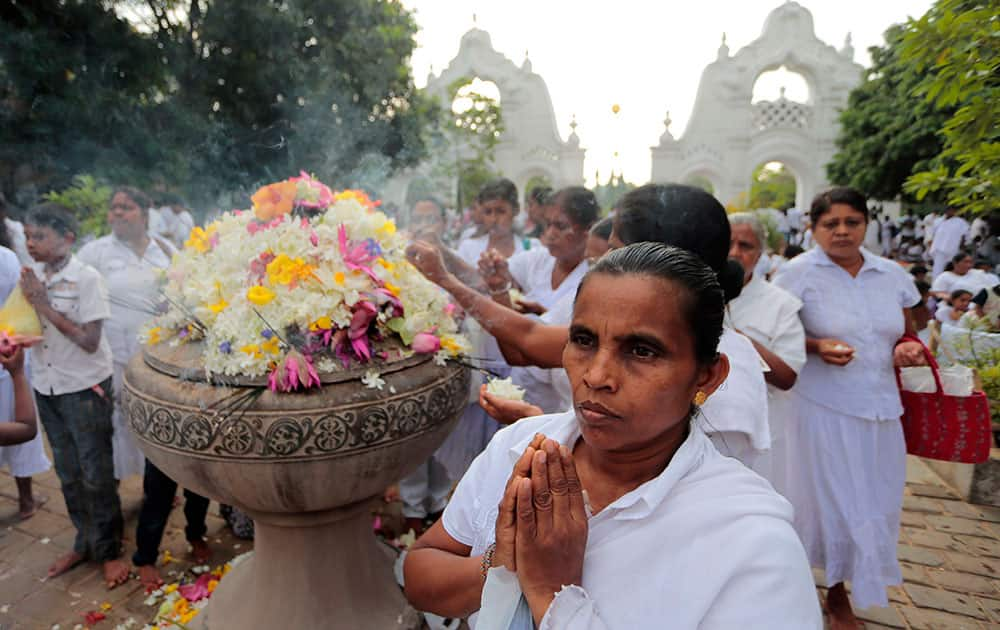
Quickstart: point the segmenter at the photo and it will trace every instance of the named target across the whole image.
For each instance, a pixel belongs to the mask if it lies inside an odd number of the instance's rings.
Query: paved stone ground
[[[917,630],[1000,629],[1000,509],[965,503],[919,460],[910,457],[899,553],[905,584],[891,590],[891,607],[859,612],[869,629],[902,628]],[[48,495],[49,501],[35,517],[23,523],[17,519],[16,489],[13,478],[5,472],[0,473],[0,630],[21,629],[48,630],[58,623],[60,630],[71,630],[84,621],[84,614],[109,602],[108,619],[95,625],[93,630],[108,629],[133,617],[140,625],[150,618],[153,610],[143,604],[145,596],[136,579],[110,593],[104,588],[98,566],[84,565],[57,579],[43,580],[48,565],[72,546],[73,533],[57,481],[52,471],[35,479],[37,493]],[[214,551],[213,564],[220,563],[249,549],[251,545],[232,537],[213,505],[209,518],[209,542]],[[183,510],[175,509],[162,545],[178,560],[162,568],[164,572],[190,569],[183,532]],[[133,534],[141,496],[141,481],[137,478],[122,483],[121,492],[126,519],[126,551],[130,555],[134,548]]]

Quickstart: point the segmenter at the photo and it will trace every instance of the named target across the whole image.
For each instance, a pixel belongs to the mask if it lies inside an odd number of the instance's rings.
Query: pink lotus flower
[[[207,585],[212,577],[208,572],[200,576],[194,583],[181,586],[177,589],[181,596],[192,603],[197,602],[210,596],[210,592]]]
[[[338,229],[338,243],[343,262],[350,270],[360,270],[366,273],[377,284],[381,285],[382,281],[374,272],[370,266],[373,261],[377,259],[380,253],[375,251],[365,243],[358,243],[349,241],[347,235],[347,230],[345,225],[341,224]]]
[[[425,333],[418,333],[412,340],[411,347],[416,353],[429,354],[437,352],[441,347],[441,342],[439,338],[433,334],[424,332]]]
[[[356,304],[349,330],[349,334],[351,346],[356,356],[366,362],[371,360],[371,351],[368,338],[368,329],[370,324],[375,318],[377,314],[377,307],[369,301],[361,301]]]
[[[300,176],[288,179],[290,181],[305,185],[307,189],[305,192],[300,192],[296,200],[297,205],[309,208],[318,208],[325,209],[334,202],[334,195],[328,187],[312,177],[304,171],[300,171]]]
[[[294,350],[287,354],[285,360],[274,369],[268,379],[268,387],[275,392],[287,392],[321,386],[321,382],[310,358]]]

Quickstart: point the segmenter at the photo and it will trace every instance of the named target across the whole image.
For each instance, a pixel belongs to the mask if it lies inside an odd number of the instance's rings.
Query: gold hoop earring
[[[693,404],[700,407],[707,401],[708,396],[704,391],[699,390],[696,394],[693,400]]]

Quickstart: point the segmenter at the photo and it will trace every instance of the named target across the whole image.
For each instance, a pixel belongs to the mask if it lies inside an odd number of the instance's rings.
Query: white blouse
[[[821,248],[816,248],[795,258],[782,268],[773,282],[802,300],[801,318],[808,338],[837,338],[855,349],[854,359],[844,367],[827,364],[817,354],[810,355],[796,383],[796,392],[815,403],[847,415],[879,421],[898,421],[902,411],[893,365],[893,348],[905,329],[903,310],[920,302],[920,296],[911,277],[896,263],[861,249],[865,261],[855,278],[831,260]]]
[[[742,627],[799,630],[822,628],[822,619],[807,558],[791,525],[793,508],[762,479],[736,461],[720,455],[703,433],[692,430],[662,474],[623,496],[590,518],[581,585],[558,592],[539,626],[545,630],[597,630],[655,628],[718,630]],[[513,465],[538,431],[571,448],[581,439],[574,412],[524,419],[498,432],[461,480],[443,516],[443,527],[455,540],[471,547],[471,555],[481,554],[494,539],[497,508]]]
[[[798,314],[803,302],[787,291],[767,281],[755,274],[737,297],[728,303],[727,310],[729,324],[759,343],[778,356],[797,374],[806,363],[805,334]]]

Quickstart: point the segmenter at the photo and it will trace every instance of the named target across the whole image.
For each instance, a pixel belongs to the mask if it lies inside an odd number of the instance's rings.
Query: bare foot
[[[103,571],[106,587],[111,590],[124,583],[128,580],[130,571],[128,564],[119,559],[114,559],[103,562]]]
[[[192,558],[199,564],[204,564],[212,557],[212,551],[205,540],[201,539],[196,541],[190,541]]]
[[[162,579],[155,565],[143,565],[137,567],[138,572],[141,583],[147,593],[157,589],[164,584]]]
[[[39,508],[48,502],[48,496],[43,495],[24,497],[19,503],[19,517],[22,521],[30,518],[36,514]]]
[[[829,589],[827,597],[827,609],[829,616],[829,626],[830,630],[857,630],[859,627],[859,621],[854,614],[850,601],[843,583],[838,583]]]
[[[85,556],[72,551],[56,559],[58,560],[50,567],[47,574],[49,578],[53,578],[63,574],[85,561]]]

